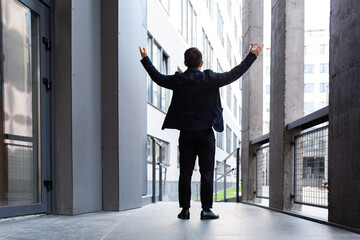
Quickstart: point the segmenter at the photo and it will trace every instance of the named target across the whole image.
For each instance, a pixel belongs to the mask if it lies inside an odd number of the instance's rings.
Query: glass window
[[[230,85],[227,85],[227,104],[230,110],[231,110],[231,95],[232,93]]]
[[[226,125],[226,151],[227,153],[231,153],[231,140],[232,130],[228,127],[230,126]]]
[[[222,149],[223,149],[223,133],[221,132],[216,132],[216,146]]]
[[[310,55],[314,54],[315,50],[315,46],[313,45],[307,45],[309,46],[305,46],[304,49],[304,54],[306,55]]]
[[[147,136],[147,161],[148,163],[152,163],[152,140],[150,136]]]
[[[167,13],[169,13],[169,7],[170,3],[169,5],[169,0],[160,0],[160,1]]]
[[[212,61],[213,49],[204,30],[203,28],[203,55],[204,65],[204,69],[211,69],[212,67]]]
[[[189,0],[181,0],[181,32],[186,41],[188,41],[188,14]]]
[[[326,83],[320,83],[319,90],[321,92],[325,92],[326,90]]]
[[[242,38],[239,38],[239,46],[240,58],[242,58]]]
[[[237,99],[234,95],[234,107],[233,105],[234,113],[234,117],[237,118],[237,106],[238,108],[237,103]]]
[[[219,61],[218,60],[217,58],[217,72],[222,73],[223,71],[223,70]]]
[[[220,41],[224,47],[224,41],[223,30],[224,22],[222,17],[221,14],[221,13],[218,5],[217,8],[217,34],[220,40]]]
[[[166,111],[168,107],[169,91],[159,86],[151,80],[151,79],[148,75],[147,80],[147,88],[148,102],[155,106],[163,111]],[[162,48],[156,44],[154,39],[150,35],[148,38],[148,50],[149,56],[152,61],[153,65],[163,74],[168,74],[168,56],[164,52]]]
[[[328,54],[329,49],[329,45],[327,44],[320,44],[320,54]]]
[[[240,8],[239,13],[240,17],[240,21],[242,21],[242,10],[241,1],[240,3]]]
[[[307,83],[309,84],[304,84],[304,93],[313,93],[314,91],[314,83]]]
[[[242,122],[241,124],[242,118],[242,110],[240,106],[239,107],[239,124],[241,127]]]
[[[304,109],[305,113],[310,113],[314,111],[314,102],[305,102],[304,105]]]
[[[160,108],[161,106],[161,101],[160,103],[161,95],[161,91],[160,86],[153,82],[152,87],[153,85],[153,95],[152,104],[157,107]],[[161,58],[161,48],[155,44],[153,47],[153,55],[152,62],[156,69],[160,70]]]
[[[233,151],[235,151],[237,149],[238,145],[237,135],[234,133],[233,136]],[[236,153],[235,152],[234,157],[236,157]]]
[[[304,67],[304,73],[307,74],[312,74],[314,71],[314,64],[305,64]]]
[[[232,8],[231,0],[228,0],[227,3],[227,7],[228,15],[230,18],[231,20],[231,6]]]
[[[159,139],[155,139],[161,144],[162,149],[161,153],[162,155],[161,159],[163,160],[161,162],[166,165],[170,165],[169,156],[168,158],[169,152],[169,144]],[[151,136],[147,136],[147,161],[148,163],[152,163],[152,159],[153,153],[152,148],[153,150],[153,141]],[[159,148],[160,147],[156,144],[155,146],[156,150],[156,162],[158,163],[160,159]],[[178,162],[179,164],[179,159]]]
[[[238,37],[238,28],[237,23],[235,17],[234,20],[234,35],[236,40]]]
[[[328,63],[323,63],[321,64],[320,65],[320,73],[328,73],[329,69],[329,67]]]
[[[196,32],[197,26],[197,16],[192,5],[188,0],[187,1],[188,7],[187,5],[188,11],[188,23],[187,21],[188,27],[188,32],[187,37],[188,35],[187,42],[192,46],[196,46],[196,40],[197,30]]]
[[[212,12],[212,0],[204,0],[207,8],[208,8],[209,13],[211,16]]]
[[[266,103],[265,106],[265,110],[266,112],[270,112],[270,103]]]
[[[153,86],[153,81],[151,79],[149,75],[147,75],[147,98],[148,102],[152,103],[153,101],[152,88],[153,90],[152,84]],[[149,55],[150,59],[152,59],[152,54],[153,40],[149,35],[147,43],[147,51]]]
[[[167,111],[168,107],[168,102],[170,101],[167,101],[168,96],[166,96],[170,93],[164,88],[160,87],[161,92],[161,96],[160,107],[162,111]],[[167,76],[168,72],[168,58],[163,52],[163,55],[161,61],[161,73],[166,74]]]
[[[271,53],[270,48],[267,48],[266,51],[266,57],[270,57],[271,55]]]
[[[266,76],[270,76],[270,66],[266,66]]]
[[[267,95],[270,94],[270,85],[266,85],[266,93]]]
[[[231,45],[230,40],[228,35],[227,37],[227,56],[229,63],[230,67],[231,65],[231,47],[232,49]]]
[[[319,108],[323,108],[325,106],[325,102],[321,101],[323,102],[319,102]]]

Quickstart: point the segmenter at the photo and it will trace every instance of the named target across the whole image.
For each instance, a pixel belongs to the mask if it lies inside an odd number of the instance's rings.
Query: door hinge
[[[43,78],[43,84],[45,84],[46,88],[46,90],[51,90],[51,80],[47,78]]]
[[[46,186],[47,191],[51,191],[52,189],[52,181],[50,180],[44,180],[44,183],[43,181],[45,188]]]
[[[45,37],[44,38],[43,36],[42,41],[44,44],[46,48],[46,50],[50,50],[51,48],[51,44],[49,38]]]

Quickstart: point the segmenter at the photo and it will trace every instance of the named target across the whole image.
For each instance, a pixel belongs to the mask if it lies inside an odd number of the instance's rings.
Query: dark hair
[[[187,49],[184,54],[186,65],[189,67],[193,67],[197,68],[200,66],[202,59],[202,53],[197,48],[193,47],[188,49]]]

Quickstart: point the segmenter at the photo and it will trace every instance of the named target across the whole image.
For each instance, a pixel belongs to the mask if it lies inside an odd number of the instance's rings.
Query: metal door
[[[1,15],[0,40],[0,51],[1,55],[0,78],[0,217],[50,212],[51,206],[50,192],[52,188],[50,162],[50,145],[51,141],[50,120],[50,50],[50,9],[38,0],[0,0]]]

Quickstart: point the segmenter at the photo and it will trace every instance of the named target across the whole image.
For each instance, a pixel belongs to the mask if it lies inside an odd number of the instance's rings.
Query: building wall
[[[101,45],[100,36],[101,32],[100,23],[100,1],[83,2],[73,1],[56,1],[55,26],[55,94],[56,152],[57,214],[78,214],[88,212],[98,211],[102,209],[102,167],[101,162],[102,158],[101,137],[101,67],[100,60]]]
[[[97,211],[102,209],[101,200],[102,196],[101,181],[102,176],[101,165],[102,154],[101,143],[101,42],[100,38],[101,30],[100,0],[86,2],[74,1],[72,3],[72,106],[73,153],[74,207],[74,214],[82,213],[92,211]]]

